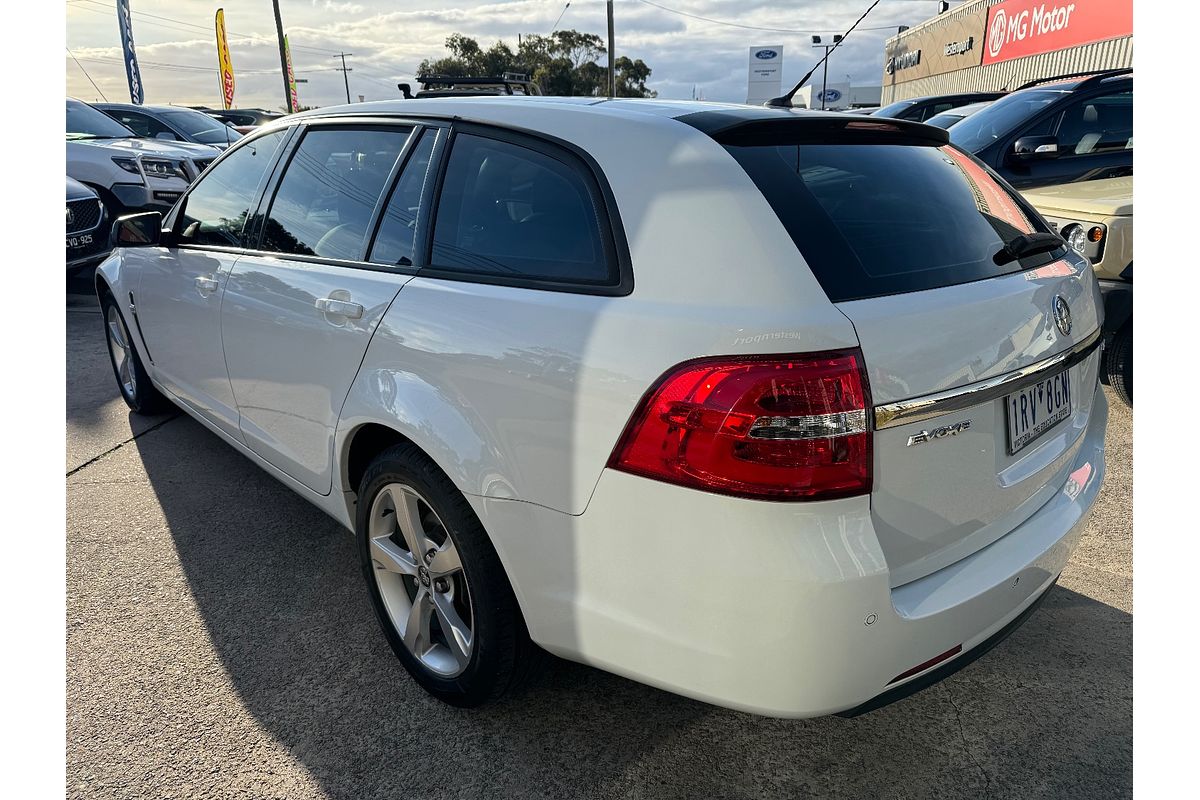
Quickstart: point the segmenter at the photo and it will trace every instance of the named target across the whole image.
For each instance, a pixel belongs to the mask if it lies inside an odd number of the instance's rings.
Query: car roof
[[[367,102],[316,109],[289,116],[285,120],[339,116],[404,115],[433,116],[481,122],[499,122],[510,120],[513,109],[527,109],[533,106],[543,113],[577,116],[583,114],[634,120],[650,117],[676,119],[703,112],[717,113],[744,121],[773,120],[789,115],[802,115],[806,118],[820,116],[836,119],[845,116],[834,112],[811,111],[803,108],[780,108],[702,101],[580,97],[487,95],[476,96],[402,99]]]
[[[154,112],[161,112],[182,110],[185,111],[196,111],[197,113],[208,114],[206,112],[184,106],[164,105],[152,105],[125,103],[101,102],[92,104],[96,107],[101,109],[122,110],[132,110]]]

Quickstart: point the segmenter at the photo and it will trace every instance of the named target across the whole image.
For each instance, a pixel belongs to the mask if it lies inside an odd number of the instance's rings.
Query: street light
[[[821,95],[821,110],[826,110],[826,97],[828,65],[828,58],[830,50],[835,47],[843,38],[841,34],[834,34],[832,44],[822,44],[822,40],[820,35],[812,35],[813,48],[824,48],[826,52],[823,69],[823,79]]]

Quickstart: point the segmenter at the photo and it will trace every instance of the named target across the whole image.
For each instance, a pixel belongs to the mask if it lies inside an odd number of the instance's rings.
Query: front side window
[[[179,223],[183,242],[192,244],[240,247],[244,246],[243,233],[248,216],[274,157],[285,137],[287,131],[278,131],[260,137],[236,149],[199,179],[187,195]]]
[[[613,283],[616,276],[605,251],[595,199],[579,169],[543,152],[507,142],[461,133],[454,140],[438,205],[433,237],[432,264],[433,269],[490,276],[588,284]]]
[[[414,250],[416,227],[421,196],[436,136],[435,131],[426,131],[414,146],[385,210],[369,259],[373,263],[394,266],[411,266],[414,262]]]
[[[1063,112],[1057,135],[1059,151],[1062,155],[1087,155],[1128,149],[1132,149],[1133,123],[1132,114],[1133,99],[1131,91],[1089,98],[1070,106]]]
[[[374,209],[411,129],[405,128],[320,129],[308,130],[290,161],[271,205],[265,225],[261,248],[267,251],[345,260],[361,260]]]
[[[978,154],[999,139],[1007,137],[1024,123],[1036,117],[1065,94],[1067,90],[1055,89],[1028,89],[1009,94],[997,100],[987,107],[963,120],[950,128],[950,139],[954,144],[970,153]],[[1042,132],[1046,121],[1042,120],[1037,129],[1023,130],[1020,135],[1033,135]]]
[[[192,141],[208,144],[219,144],[232,142],[242,138],[241,134],[208,114],[188,109],[181,108],[163,112],[162,116],[170,125],[189,136]]]
[[[155,138],[161,133],[168,133],[173,140],[179,138],[171,129],[159,121],[147,115],[137,112],[115,111],[110,113],[113,117],[136,133],[141,137],[150,138]]]

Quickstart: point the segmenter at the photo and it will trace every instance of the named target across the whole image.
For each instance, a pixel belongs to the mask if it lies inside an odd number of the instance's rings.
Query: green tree
[[[523,37],[515,54],[505,42],[498,41],[485,50],[472,38],[459,34],[448,36],[445,45],[450,54],[437,60],[424,59],[418,67],[418,74],[441,75],[456,77],[477,76],[499,76],[506,72],[514,72],[528,75],[537,83],[544,94],[559,96],[604,96],[607,92],[607,70],[598,62],[606,57],[605,42],[599,35],[572,30],[558,30],[549,36],[535,35]],[[632,60],[623,55],[615,61],[617,97],[655,97],[656,93],[645,86],[652,70],[640,59]]]

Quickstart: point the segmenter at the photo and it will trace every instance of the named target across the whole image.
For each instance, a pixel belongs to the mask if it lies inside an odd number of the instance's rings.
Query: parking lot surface
[[[774,720],[727,711],[640,685],[584,666],[553,660],[520,697],[482,710],[462,711],[442,705],[417,689],[388,648],[373,617],[350,535],[182,413],[147,419],[131,416],[117,393],[104,345],[101,317],[82,280],[69,285],[67,324],[67,795],[80,798],[535,797],[575,798],[776,797],[1102,798],[1130,796],[1132,789],[1132,417],[1110,392],[1107,477],[1096,510],[1069,566],[1039,611],[1009,639],[965,670],[916,696],[857,719]]]

